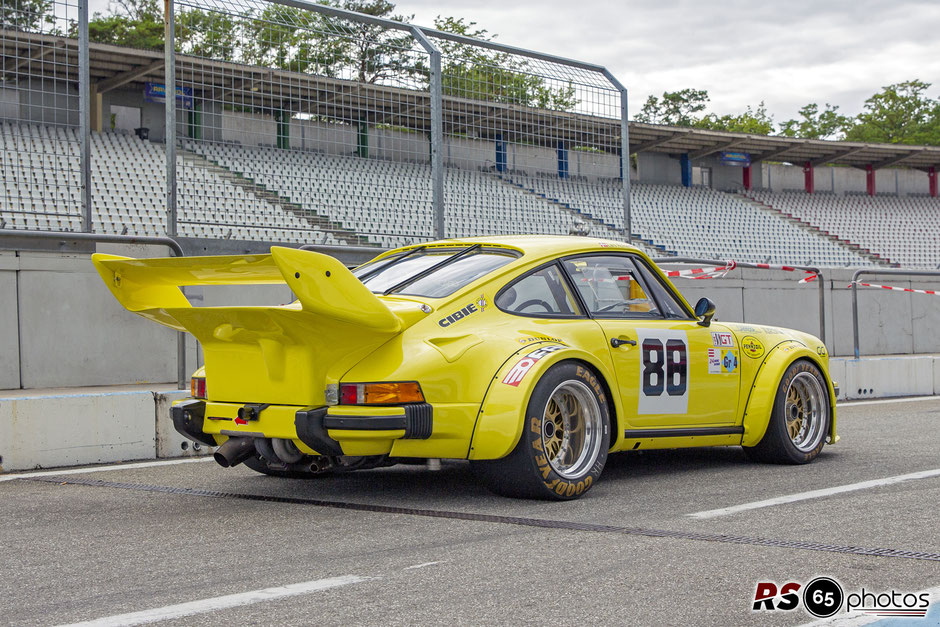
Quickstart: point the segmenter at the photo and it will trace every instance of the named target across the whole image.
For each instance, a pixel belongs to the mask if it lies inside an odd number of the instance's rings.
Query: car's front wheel
[[[569,500],[581,496],[597,482],[605,464],[610,442],[610,419],[605,388],[592,370],[576,362],[562,362],[549,369],[538,381],[529,400],[522,436],[513,451],[502,459],[473,462],[473,469],[490,490],[504,496],[553,500]]]
[[[827,384],[820,370],[811,361],[799,360],[790,365],[779,383],[769,424],[761,441],[754,447],[744,447],[748,457],[756,461],[775,463],[801,464],[810,462],[818,456],[824,445],[830,422],[830,404]]]

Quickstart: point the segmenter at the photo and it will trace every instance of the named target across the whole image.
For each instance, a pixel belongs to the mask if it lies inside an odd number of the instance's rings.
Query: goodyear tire
[[[523,432],[517,445],[507,457],[496,460],[472,462],[474,471],[491,491],[503,496],[552,500],[568,500],[580,497],[597,482],[605,464],[610,442],[610,420],[605,388],[594,372],[585,366],[574,362],[562,362],[549,369],[538,381],[529,400]]]
[[[744,449],[748,456],[755,461],[786,464],[805,464],[816,458],[824,446],[830,423],[830,402],[827,383],[818,368],[809,361],[799,360],[789,366],[779,384],[769,424],[764,436],[756,446]]]

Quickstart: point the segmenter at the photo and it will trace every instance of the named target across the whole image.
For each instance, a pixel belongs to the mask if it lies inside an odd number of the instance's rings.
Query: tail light
[[[386,405],[410,403],[423,403],[425,400],[419,384],[415,382],[389,382],[387,383],[345,383],[340,385],[340,404],[347,405]]]
[[[194,398],[207,399],[206,379],[203,377],[191,377],[191,396]]]

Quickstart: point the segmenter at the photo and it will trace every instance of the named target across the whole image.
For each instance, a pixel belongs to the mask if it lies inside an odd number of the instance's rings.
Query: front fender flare
[[[572,360],[584,362],[589,365],[606,380],[607,384],[598,381],[602,399],[612,398],[614,410],[611,414],[612,429],[616,429],[616,417],[619,413],[619,399],[608,391],[608,387],[617,390],[608,366],[600,362],[595,355],[576,348],[555,343],[546,342],[523,347],[507,360],[494,375],[481,405],[473,432],[468,458],[472,460],[490,460],[505,457],[514,449],[522,433],[528,401],[537,382],[548,369],[559,362]],[[544,347],[553,347],[552,351],[541,357],[529,367],[515,385],[503,382],[523,358]],[[617,433],[612,433],[611,447],[616,439]]]
[[[785,341],[774,347],[761,365],[750,391],[743,420],[743,429],[742,446],[749,447],[756,446],[763,437],[770,422],[778,386],[787,368],[794,362],[800,359],[805,359],[816,365],[823,374],[826,381],[830,402],[830,419],[829,442],[834,444],[838,439],[836,432],[836,399],[834,387],[826,365],[821,362],[818,355],[802,344],[796,341]]]

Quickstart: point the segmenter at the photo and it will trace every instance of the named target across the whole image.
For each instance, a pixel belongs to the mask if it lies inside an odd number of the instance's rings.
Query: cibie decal
[[[484,294],[481,294],[475,303],[481,312],[485,310],[488,304]]]
[[[738,364],[738,359],[736,355],[733,351],[728,350],[724,354],[721,364],[726,372],[731,373],[737,368]]]
[[[507,373],[502,381],[504,384],[517,387],[535,364],[542,358],[551,353],[562,349],[564,347],[557,345],[548,345],[536,349],[530,352],[516,363]]]
[[[438,324],[442,327],[448,327],[460,320],[478,311],[479,311],[476,303],[471,303],[461,309],[439,320]]]
[[[747,335],[742,340],[741,347],[745,355],[751,358],[758,358],[764,355],[764,347],[760,340],[753,336]]]
[[[734,347],[734,340],[732,334],[729,332],[711,332],[714,347]]]
[[[639,375],[639,389],[637,414],[686,414],[688,409],[689,372],[688,365],[689,358],[687,333],[681,330],[658,330],[637,328],[638,341],[641,351],[641,365]]]
[[[710,348],[708,351],[708,370],[709,374],[720,374],[722,371],[722,367],[721,350],[714,348]]]

